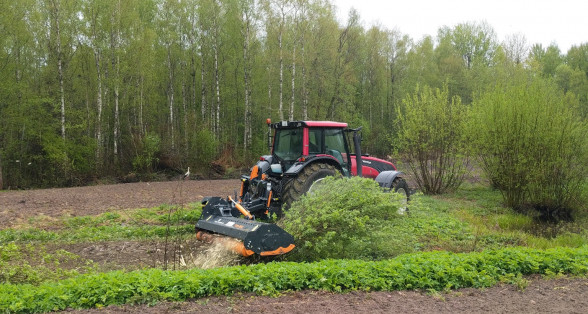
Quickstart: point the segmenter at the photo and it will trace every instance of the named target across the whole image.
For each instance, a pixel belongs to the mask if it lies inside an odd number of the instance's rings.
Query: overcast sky
[[[528,44],[541,43],[545,48],[551,43],[556,43],[562,52],[566,53],[571,46],[588,42],[588,0],[497,0],[487,1],[463,0],[331,0],[337,7],[338,17],[342,24],[346,22],[350,8],[353,7],[358,10],[364,26],[368,27],[375,24],[380,24],[389,29],[397,29],[403,34],[407,34],[416,41],[427,35],[436,36],[439,28],[445,25],[451,27],[464,22],[478,22],[485,21],[493,27],[500,41],[504,40],[506,36],[519,33],[525,36]]]

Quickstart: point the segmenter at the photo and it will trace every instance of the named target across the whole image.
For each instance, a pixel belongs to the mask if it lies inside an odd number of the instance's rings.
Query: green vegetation
[[[547,224],[502,205],[501,193],[485,185],[465,183],[455,192],[436,196],[412,195],[409,214],[401,215],[396,214],[395,194],[383,193],[370,179],[340,179],[328,178],[317,186],[315,191],[294,204],[281,223],[298,238],[298,248],[289,258],[300,262],[277,262],[202,270],[198,269],[170,271],[155,268],[132,271],[100,272],[100,265],[58,248],[61,243],[79,243],[98,240],[113,241],[129,239],[163,239],[166,235],[175,237],[193,233],[193,224],[199,215],[199,203],[184,209],[166,206],[128,211],[111,212],[89,217],[65,217],[55,220],[36,219],[18,229],[1,230],[0,263],[0,312],[38,312],[74,308],[104,307],[111,304],[144,303],[247,292],[275,295],[283,291],[318,289],[333,291],[418,289],[439,291],[463,287],[488,287],[500,281],[524,286],[524,275],[536,274],[551,276],[562,274],[585,275],[588,270],[588,215],[577,215],[574,221]],[[49,242],[58,249],[48,250]],[[171,222],[169,232],[166,227],[167,221]]]
[[[564,246],[577,247],[588,245],[588,215],[577,216],[575,221],[555,223],[546,223],[503,206],[500,192],[480,184],[466,184],[454,193],[438,196],[412,195],[409,216],[397,216],[394,195],[382,192],[371,179],[352,178],[340,180],[332,179],[322,181],[316,192],[305,196],[290,209],[280,224],[297,239],[297,249],[287,259],[308,261],[326,258],[358,258],[370,260],[391,258],[401,254],[435,250],[458,252],[467,252],[518,246],[526,246],[540,249]]]
[[[374,26],[366,30],[353,10],[344,26],[338,23],[329,1],[138,0],[64,1],[21,0],[0,2],[0,171],[0,189],[80,185],[96,178],[119,177],[133,171],[139,178],[151,178],[154,171],[180,169],[190,165],[194,173],[209,171],[211,162],[235,170],[267,150],[265,118],[349,121],[351,127],[363,126],[363,151],[384,157],[396,149],[404,157],[425,194],[413,195],[409,215],[397,216],[392,194],[385,194],[369,179],[328,180],[292,207],[282,225],[298,239],[298,249],[288,257],[304,263],[274,263],[206,270],[168,271],[153,269],[99,273],[94,264],[66,251],[47,247],[79,242],[163,239],[191,234],[200,213],[199,204],[185,208],[165,207],[110,213],[89,217],[36,218],[16,228],[0,230],[0,312],[48,311],[129,303],[148,303],[246,291],[268,294],[300,289],[353,290],[430,289],[441,290],[467,286],[484,287],[502,281],[524,284],[521,275],[586,274],[588,257],[588,136],[588,42],[573,47],[564,55],[557,46],[527,45],[525,38],[514,36],[500,44],[491,26],[485,23],[464,23],[453,27],[441,26],[436,37],[425,37],[418,42],[398,32]],[[468,152],[479,159],[490,185],[462,183]],[[537,215],[553,219],[567,218],[557,223],[538,221]]]
[[[500,85],[479,97],[475,102],[475,112],[471,130],[475,148],[482,161],[481,165],[493,186],[500,190],[507,206],[522,211],[526,206],[536,209],[547,219],[569,219],[573,210],[578,209],[583,205],[582,192],[588,176],[588,141],[586,124],[579,116],[576,99],[557,90],[556,86],[548,82],[535,81],[529,82],[524,75],[519,81]]]
[[[4,245],[0,245],[0,283],[9,283],[16,284],[20,283],[37,284],[48,281],[53,281],[78,275],[82,272],[88,272],[94,269],[91,261],[79,262],[79,256],[63,250],[58,250],[53,253],[48,253],[46,248],[43,246],[28,244],[24,246],[19,246],[14,243],[8,243]],[[82,265],[73,269],[64,269],[61,264],[73,264]]]
[[[199,219],[201,211],[201,204],[196,204],[183,208],[168,206],[161,206],[156,208],[132,210],[128,210],[120,212],[108,212],[97,216],[63,217],[57,221],[32,221],[29,226],[21,226],[17,229],[6,229],[0,230],[0,242],[5,243],[13,241],[59,242],[63,243],[85,241],[108,241],[126,239],[138,239],[161,238],[168,236],[175,236],[193,233],[195,222]],[[43,230],[49,226],[53,231]]]
[[[366,26],[356,11],[350,11],[345,24],[338,22],[333,4],[320,0],[276,1],[262,0],[189,0],[181,1],[145,0],[57,1],[23,0],[0,2],[0,59],[5,61],[0,70],[0,189],[81,185],[104,178],[121,177],[131,173],[138,178],[154,178],[151,172],[191,167],[192,173],[206,173],[212,160],[227,168],[248,165],[267,150],[265,118],[275,121],[287,119],[336,120],[348,122],[354,127],[363,126],[364,151],[377,156],[388,156],[393,149],[381,139],[388,138],[390,144],[400,130],[395,126],[396,106],[411,98],[417,85],[444,90],[448,100],[460,98],[463,105],[471,106],[475,97],[497,82],[510,82],[518,70],[530,80],[551,80],[558,90],[578,100],[580,116],[588,115],[588,43],[580,43],[563,52],[555,44],[547,47],[530,42],[522,35],[510,36],[501,43],[492,26],[482,22],[471,22],[450,26],[438,25],[439,30],[419,40],[379,25]]]
[[[19,230],[7,229],[0,231],[0,241],[30,241],[67,243],[83,241],[109,241],[127,239],[139,239],[162,238],[169,236],[174,236],[194,233],[194,225],[182,225],[180,226],[155,226],[151,225],[135,226],[116,225],[112,226],[88,227],[83,227],[68,231],[65,230],[57,232],[33,229]]]
[[[413,176],[419,189],[426,194],[440,194],[457,189],[463,181],[468,163],[468,142],[466,126],[469,120],[469,110],[461,101],[460,96],[453,96],[450,100],[447,85],[441,90],[425,86],[421,89],[417,86],[416,92],[411,96],[403,100],[402,105],[398,106],[397,121],[399,125],[399,131],[393,136],[399,146],[399,150],[405,155],[409,169]]]
[[[362,290],[394,290],[405,289],[444,290],[465,287],[488,287],[500,281],[514,283],[519,282],[522,275],[538,274],[549,275],[560,274],[585,275],[588,270],[588,246],[576,249],[566,248],[539,250],[524,248],[512,248],[474,253],[427,252],[400,256],[394,259],[374,262],[354,260],[325,260],[313,263],[274,263],[229,267],[207,270],[167,271],[151,269],[126,273],[118,271],[106,273],[84,275],[56,282],[47,282],[37,286],[0,284],[0,310],[15,312],[37,312],[62,310],[68,308],[82,308],[101,307],[113,304],[138,303],[154,303],[161,300],[177,301],[214,295],[227,295],[239,292],[251,292],[274,295],[284,291],[308,289],[335,291]]]
[[[579,247],[583,245],[588,245],[588,216],[585,211],[579,211],[575,216],[573,221],[547,222],[503,206],[501,194],[497,191],[480,184],[467,184],[456,193],[436,197],[427,200],[436,206],[450,208],[451,215],[466,223],[474,236],[471,249],[476,250],[518,245],[541,249],[548,248],[554,248],[562,246],[573,247]]]
[[[369,259],[389,256],[389,252],[383,252],[380,247],[388,240],[380,235],[380,231],[392,220],[397,218],[398,205],[390,201],[394,194],[384,193],[374,180],[356,177],[349,179],[340,179],[333,177],[328,177],[314,187],[312,193],[304,196],[289,209],[280,223],[286,231],[293,235],[298,241],[296,252],[290,258],[306,261],[328,258],[342,258],[353,259],[360,258]]]

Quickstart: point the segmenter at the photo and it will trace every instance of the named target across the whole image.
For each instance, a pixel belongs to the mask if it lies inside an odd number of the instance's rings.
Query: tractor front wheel
[[[298,200],[303,195],[312,189],[313,185],[328,176],[341,176],[341,174],[334,166],[323,163],[316,163],[307,166],[294,177],[291,181],[286,184],[282,193],[282,209],[287,210],[293,202]]]

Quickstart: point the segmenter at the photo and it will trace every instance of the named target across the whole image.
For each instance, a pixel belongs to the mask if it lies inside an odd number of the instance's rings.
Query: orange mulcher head
[[[250,256],[254,254],[262,256],[268,256],[279,255],[287,253],[295,248],[293,236],[274,224],[259,222],[254,220],[250,214],[237,203],[231,200],[230,202],[219,197],[213,197],[205,200],[204,205],[200,219],[196,224],[199,239],[203,240],[207,237],[206,233],[214,233],[224,235],[241,241],[230,243],[231,249],[244,256]],[[247,217],[251,217],[251,219],[245,219],[234,217],[241,214]]]

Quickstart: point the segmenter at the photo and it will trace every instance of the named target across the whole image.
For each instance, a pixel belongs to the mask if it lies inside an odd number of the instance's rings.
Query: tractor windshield
[[[302,154],[303,130],[299,128],[295,129],[277,129],[275,134],[274,143],[273,154],[282,160],[287,161],[293,161],[299,158]]]

